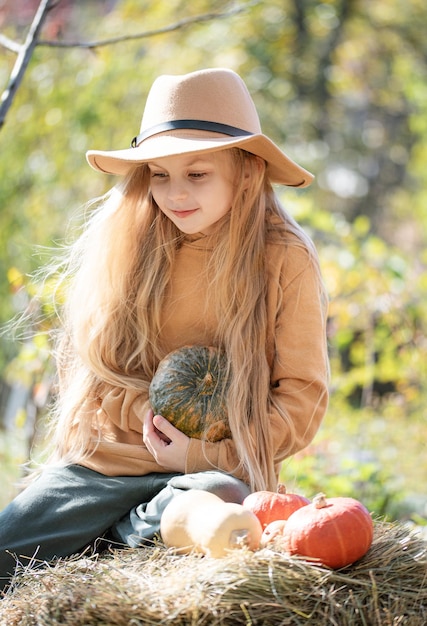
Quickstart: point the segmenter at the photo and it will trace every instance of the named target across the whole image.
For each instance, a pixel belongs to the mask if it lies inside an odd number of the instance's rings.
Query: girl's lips
[[[176,216],[180,218],[184,218],[189,216],[193,214],[198,210],[196,209],[191,209],[193,210],[179,211],[174,210],[173,213]]]

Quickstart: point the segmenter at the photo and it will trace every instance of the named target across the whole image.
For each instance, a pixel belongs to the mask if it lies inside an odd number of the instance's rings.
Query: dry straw
[[[111,550],[101,555],[85,555],[65,560],[38,570],[23,571],[17,578],[14,590],[9,592],[0,604],[0,624],[6,626],[93,626],[214,625],[375,626],[424,626],[427,622],[427,563],[426,544],[420,536],[401,523],[391,524],[377,521],[375,525],[374,541],[369,553],[355,565],[339,571],[333,571],[297,558],[289,558],[277,549],[264,549],[254,553],[237,550],[224,559],[213,559],[195,555],[179,556],[166,549],[160,541],[149,547],[138,549]]]

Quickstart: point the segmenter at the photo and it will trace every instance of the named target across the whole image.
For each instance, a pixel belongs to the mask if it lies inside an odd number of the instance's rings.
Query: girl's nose
[[[175,181],[170,181],[168,192],[168,196],[170,200],[175,201],[184,199],[188,195],[184,185],[180,181],[173,182]]]

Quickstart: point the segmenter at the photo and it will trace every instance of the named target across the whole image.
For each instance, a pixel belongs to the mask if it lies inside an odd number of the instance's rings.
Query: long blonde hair
[[[177,251],[185,237],[157,207],[150,193],[148,168],[144,165],[136,168],[101,201],[83,233],[71,249],[65,274],[68,290],[63,317],[64,332],[58,348],[58,365],[62,381],[55,414],[55,457],[69,462],[78,461],[90,454],[89,440],[96,428],[96,401],[115,386],[145,392],[163,354],[160,342],[162,305]],[[239,149],[227,150],[232,157],[235,192],[231,209],[218,225],[210,265],[211,282],[209,291],[215,304],[218,322],[216,343],[226,351],[229,366],[228,405],[230,425],[240,462],[239,468],[249,477],[251,489],[274,489],[277,481],[270,438],[269,411],[271,406],[270,371],[266,355],[267,325],[267,273],[266,244],[273,240],[292,241],[307,248],[318,266],[316,253],[310,240],[300,227],[282,208],[269,182],[263,160]],[[294,435],[292,423],[287,414],[275,405],[288,425],[292,448]]]

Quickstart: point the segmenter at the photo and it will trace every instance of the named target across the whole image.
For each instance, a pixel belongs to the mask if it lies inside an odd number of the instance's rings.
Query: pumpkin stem
[[[211,373],[211,372],[208,371],[205,376],[203,381],[206,386],[208,387],[212,386],[213,382],[213,377]]]
[[[279,483],[277,487],[277,493],[282,494],[286,494],[287,492],[286,485],[282,483]]]
[[[316,509],[319,509],[324,508],[327,506],[326,495],[323,493],[318,493],[313,499],[313,503]]]

